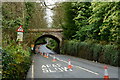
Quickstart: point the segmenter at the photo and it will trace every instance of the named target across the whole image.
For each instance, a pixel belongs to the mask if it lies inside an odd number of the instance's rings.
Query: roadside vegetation
[[[64,42],[63,54],[66,54],[90,60],[98,61],[99,62],[108,64],[116,66],[120,66],[119,60],[120,52],[120,22],[119,24],[120,18],[120,6],[120,2],[73,2],[69,3],[65,3],[61,4],[64,6],[65,15],[67,19],[66,20],[62,26],[64,30],[63,34],[64,34],[66,40]],[[71,7],[66,7],[69,5]],[[69,15],[66,14],[70,13],[69,14]],[[74,26],[74,27],[71,26],[75,25]]]
[[[27,31],[30,25],[31,24],[37,24],[35,23],[30,23],[32,22],[30,21],[34,19],[35,15],[32,14],[36,11],[35,8],[35,3],[15,2],[3,2],[2,5],[2,35],[2,51],[3,49],[2,56],[2,78],[5,79],[22,80],[24,80],[30,67],[31,63],[31,57],[32,53],[30,51],[30,46],[32,43],[30,42],[34,42],[31,40],[35,40],[36,37],[33,38],[32,36],[36,36],[32,34],[27,34],[28,31]],[[17,31],[16,33],[17,28],[21,25],[23,25],[24,31],[24,41],[20,44],[16,41],[17,35]]]
[[[12,42],[8,45],[5,45],[7,46],[3,48],[4,52],[3,50],[2,57],[2,61],[3,59],[2,64],[2,70],[3,68],[2,77],[4,79],[11,79],[24,80],[29,69],[31,64],[31,55],[30,51],[27,47],[27,46],[22,45],[24,44],[19,45],[15,43],[17,42]]]
[[[47,28],[47,24],[45,19],[44,17],[45,15],[44,10],[40,4],[42,4],[42,2],[38,3],[32,2],[3,2],[2,5],[2,51],[3,49],[2,56],[2,67],[3,69],[2,74],[2,78],[4,79],[8,79],[21,80],[25,79],[28,70],[31,64],[31,56],[32,54],[30,48],[31,44],[34,44],[35,40],[43,33],[35,33],[37,34],[30,33],[29,34],[28,29],[34,29]],[[23,41],[20,45],[16,40],[17,38],[17,31],[16,33],[17,28],[21,25],[22,25],[24,30],[24,34]]]
[[[120,61],[119,57],[120,53],[120,49],[119,49],[120,47],[116,46],[118,45],[109,45],[111,44],[103,45],[95,43],[82,42],[74,40],[70,40],[72,41],[66,41],[62,49],[63,49],[63,52],[62,53],[66,55],[69,55],[82,58],[87,59],[92,61],[97,62],[103,63],[111,65],[116,66],[120,66],[120,65],[118,65],[119,63],[119,59]]]

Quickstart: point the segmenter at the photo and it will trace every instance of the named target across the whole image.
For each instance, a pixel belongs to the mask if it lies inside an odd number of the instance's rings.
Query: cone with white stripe
[[[43,55],[42,51],[41,54],[42,55]]]
[[[49,53],[46,53],[46,57],[47,59],[49,55],[47,54]]]
[[[72,69],[72,67],[70,59],[68,59],[68,69]]]
[[[106,66],[104,66],[104,80],[111,80],[109,79],[108,70],[107,72],[108,67]]]
[[[44,57],[46,57],[46,53],[44,53]]]
[[[54,54],[52,61],[55,62],[56,60],[56,58]]]

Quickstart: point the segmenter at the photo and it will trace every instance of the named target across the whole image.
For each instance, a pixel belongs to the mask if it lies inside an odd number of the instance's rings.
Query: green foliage
[[[17,20],[5,20],[3,17],[3,23],[2,21],[3,25],[3,28],[16,28],[20,25],[22,24],[22,19],[20,18],[15,19]]]
[[[35,43],[37,44],[46,43],[46,42],[45,38],[43,38],[39,40]]]
[[[91,47],[88,49],[91,49],[93,53],[93,60],[95,61],[99,61],[100,54],[102,53],[102,45],[98,44],[94,44],[92,43]]]
[[[118,5],[120,2],[107,2],[105,3],[101,2],[99,3],[92,3],[91,7],[93,12],[92,16],[89,18],[90,25],[91,24],[96,24],[97,26],[98,31],[96,35],[93,35],[97,37],[98,36],[99,36],[99,40],[109,42],[114,42],[118,41],[117,38],[119,36],[118,33],[118,27],[116,27],[120,25],[119,24],[115,24],[112,22],[116,22],[119,21],[118,17],[120,17],[120,16],[116,15],[119,13],[119,8],[118,10],[119,6]],[[118,19],[115,21],[114,18]],[[95,29],[93,30],[96,30],[96,26]]]
[[[76,40],[72,40],[70,41],[65,41],[65,43],[62,50],[63,50],[63,54],[66,54],[82,58],[94,61],[98,61],[99,62],[108,64],[116,66],[120,66],[118,64],[119,58],[118,56],[120,55],[120,51],[118,46],[114,45],[103,45],[92,43],[80,42]]]
[[[64,23],[62,27],[64,29],[63,33],[66,39],[73,39],[73,37],[72,36],[76,34],[76,32],[77,28],[73,19],[74,18],[74,14],[75,14],[72,10],[72,3],[68,2],[64,2],[62,5],[64,14],[65,19],[64,17]]]
[[[29,22],[28,27],[26,25],[27,28],[32,29],[38,29],[45,28],[43,29],[47,28],[47,25],[49,24],[47,24],[45,16],[46,16],[45,11],[46,11],[44,7],[42,5],[43,3],[42,2],[38,3],[34,2],[27,2],[26,7],[27,10],[26,11],[27,14],[25,15],[26,19],[26,22],[28,20],[29,21],[28,24]]]
[[[105,63],[109,64],[108,63],[112,65],[118,65],[118,58],[119,58],[118,54],[120,54],[118,50],[116,50],[117,48],[118,47],[114,45],[110,46],[112,45],[105,45],[103,49],[104,53],[104,55],[103,53],[105,62]]]
[[[89,25],[88,19],[91,15],[91,9],[89,8],[91,4],[90,2],[75,2],[77,3],[73,3],[73,10],[75,13],[76,14],[73,20],[75,21],[75,23],[77,26],[79,30],[77,31],[76,32],[75,38],[80,40],[83,41],[87,38],[89,37],[89,36],[88,32],[92,30],[92,27],[87,25]]]
[[[30,66],[31,61],[30,57],[30,53],[28,49],[26,50],[25,51],[21,45],[17,45],[16,43],[16,46],[14,42],[14,45],[12,42],[11,44],[7,46],[4,48],[3,49],[5,50],[2,55],[3,57],[2,56],[3,62],[2,60],[3,68],[3,72],[2,76],[4,80],[4,78],[11,79],[19,79],[17,80],[25,79],[26,75],[27,72]]]
[[[16,8],[16,7],[18,3],[14,4],[15,3],[11,3],[7,2],[9,3],[3,3],[2,8],[2,16],[3,14],[2,18],[2,22],[3,28],[17,28],[18,26],[23,24],[22,19],[23,21],[22,17],[22,13],[21,15],[22,9],[20,8]],[[15,10],[20,11],[19,13],[15,12],[17,11]],[[20,6],[22,5],[20,4],[19,4]]]
[[[28,2],[26,2],[25,5],[25,13],[26,11],[25,20],[25,25],[24,25],[26,30],[27,28],[28,30],[28,27],[30,23],[30,19],[32,18],[34,12],[35,6],[34,8],[34,3]]]
[[[49,43],[48,43],[47,47],[54,51],[58,50],[57,49],[58,44],[55,40],[51,39],[49,39]]]
[[[120,25],[119,20],[120,22],[120,15],[117,14],[120,14],[119,7],[120,9],[119,3],[120,5],[120,2],[73,2],[75,3],[71,3],[71,7],[69,7],[69,10],[72,10],[74,14],[70,15],[74,17],[69,18],[70,17],[67,17],[71,20],[71,19],[75,21],[75,24],[74,25],[78,26],[77,27],[75,30],[74,28],[72,29],[77,31],[73,31],[77,33],[70,35],[72,36],[76,39],[82,41],[91,40],[95,40],[99,42],[104,41],[107,43],[109,43],[118,44],[120,40],[120,28],[118,26]],[[64,32],[68,33],[67,32],[69,30],[65,29],[68,30]],[[69,29],[71,29],[72,30],[70,26]],[[68,35],[70,34],[66,34]]]

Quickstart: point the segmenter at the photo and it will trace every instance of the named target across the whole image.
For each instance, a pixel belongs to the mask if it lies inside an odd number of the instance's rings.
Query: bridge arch
[[[61,39],[57,36],[55,35],[43,33],[43,35],[39,37],[35,40],[35,47],[37,42],[38,41],[44,38],[50,38],[54,39],[57,43],[58,44],[57,47],[57,51],[54,51],[59,54],[60,52]]]
[[[54,39],[58,44],[58,49],[59,49],[57,53],[60,53],[60,47],[62,46],[63,36],[62,34],[63,30],[64,29],[28,29],[28,32],[33,33],[35,34],[41,32],[39,33],[43,32],[43,34],[39,37],[37,38],[35,42],[35,46],[36,46],[36,42],[43,38],[48,37]]]

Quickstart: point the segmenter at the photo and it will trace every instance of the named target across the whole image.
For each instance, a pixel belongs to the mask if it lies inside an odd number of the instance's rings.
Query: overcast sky
[[[52,8],[56,6],[54,4],[56,3],[55,0],[45,0],[46,5],[49,7],[49,8],[46,8],[46,14],[45,18],[47,21],[49,29],[52,25],[52,21],[53,23],[52,17],[54,14],[53,15],[53,10],[49,9],[50,8]]]

